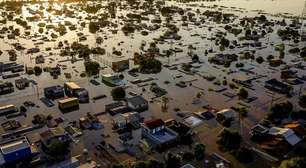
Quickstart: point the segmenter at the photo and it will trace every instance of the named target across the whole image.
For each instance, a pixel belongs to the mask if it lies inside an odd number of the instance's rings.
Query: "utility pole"
[[[306,24],[304,21],[304,20],[306,17],[306,0],[304,6],[302,13],[300,17],[301,25],[301,31],[300,29],[301,39],[302,41],[306,41],[306,26],[305,28]]]

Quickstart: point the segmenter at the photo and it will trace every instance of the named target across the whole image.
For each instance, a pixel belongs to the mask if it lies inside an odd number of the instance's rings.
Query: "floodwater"
[[[113,50],[121,51],[126,58],[133,58],[134,52],[143,52],[140,48],[141,44],[145,42],[147,47],[168,30],[163,25],[159,30],[149,31],[149,36],[144,36],[138,31],[127,36],[120,30],[124,23],[123,19],[128,12],[140,13],[142,10],[118,9],[116,18],[109,18],[109,21],[117,25],[118,27],[109,26],[104,28],[96,34],[92,34],[88,31],[88,21],[84,18],[89,15],[82,11],[77,11],[81,7],[77,3],[67,4],[72,9],[76,11],[71,19],[64,16],[56,16],[44,10],[40,20],[28,23],[33,27],[29,31],[31,35],[27,36],[23,35],[24,31],[22,27],[11,21],[6,24],[0,24],[0,29],[4,27],[13,26],[20,29],[22,35],[14,40],[7,39],[6,35],[0,39],[0,50],[4,52],[0,57],[0,62],[9,62],[9,57],[6,51],[13,48],[11,44],[18,43],[27,48],[37,47],[41,49],[41,53],[33,54],[17,51],[17,63],[29,66],[35,66],[35,56],[43,55],[46,59],[45,63],[38,66],[44,67],[59,65],[63,67],[62,74],[57,79],[53,79],[47,72],[39,76],[20,74],[25,77],[36,81],[38,85],[22,90],[15,89],[14,93],[0,96],[0,105],[11,104],[21,105],[26,100],[30,100],[38,104],[41,108],[30,108],[27,117],[18,117],[22,124],[29,125],[33,116],[38,113],[51,114],[57,117],[64,117],[67,122],[77,120],[88,112],[98,113],[104,111],[104,105],[112,101],[110,94],[112,88],[105,85],[93,86],[89,81],[93,77],[87,78],[80,77],[81,72],[84,72],[83,60],[71,64],[69,56],[59,56],[60,51],[57,47],[59,41],[67,40],[69,44],[77,42],[94,47],[98,46],[104,48],[107,54],[103,55],[92,55],[91,58],[97,61],[104,67],[101,57],[111,57]],[[219,32],[224,32],[224,24],[219,24],[207,19],[204,24],[198,25],[191,23],[186,27],[182,26],[181,16],[175,15],[170,22],[180,27],[179,35],[183,37],[179,41],[171,40],[157,41],[157,46],[163,51],[173,47],[181,48],[183,52],[178,53],[168,59],[164,57],[158,57],[162,62],[180,68],[180,64],[192,61],[187,54],[189,44],[195,48],[194,53],[199,55],[201,63],[199,68],[195,68],[198,75],[189,75],[176,70],[165,68],[158,74],[139,74],[138,78],[153,77],[158,85],[167,90],[170,98],[168,113],[160,113],[160,99],[150,103],[150,112],[142,113],[146,118],[156,117],[165,119],[174,118],[180,120],[173,111],[174,107],[189,112],[196,110],[207,104],[219,109],[231,107],[237,103],[237,98],[230,99],[219,93],[209,91],[219,86],[200,77],[212,75],[216,77],[216,81],[222,81],[225,77],[229,81],[235,76],[241,75],[253,77],[263,74],[267,76],[254,82],[254,90],[249,90],[249,95],[259,97],[256,101],[250,104],[251,111],[246,121],[248,129],[266,114],[271,96],[267,95],[263,85],[264,81],[273,78],[279,78],[279,69],[270,69],[267,63],[259,65],[255,61],[245,60],[238,61],[245,64],[244,69],[252,70],[254,74],[243,73],[233,65],[229,68],[218,66],[208,63],[208,58],[216,55],[212,52],[205,56],[205,50],[212,49],[220,54],[219,47],[214,45],[208,38],[214,37]],[[268,17],[274,20],[283,20],[277,14],[288,17],[295,16],[301,16],[305,1],[301,0],[222,0],[213,2],[195,2],[186,4],[174,2],[166,2],[167,5],[174,5],[185,9],[190,8],[194,12],[198,9],[202,12],[209,10],[217,10],[226,13],[233,13],[238,17],[230,24],[238,24],[240,17],[253,16],[266,12]],[[39,101],[45,86],[60,85],[67,81],[74,81],[89,90],[91,98],[101,94],[106,94],[108,98],[80,105],[80,110],[64,114],[60,113],[57,106],[49,108]],[[276,55],[274,45],[283,41],[273,32],[260,40],[265,48],[259,49],[254,47],[229,49],[225,49],[224,53],[234,53],[238,54],[244,51],[256,51],[256,56],[261,56],[265,58],[269,55]],[[54,24],[62,23],[68,21],[75,25],[77,29],[57,38],[52,40],[50,34],[55,31],[45,29],[42,34],[38,33],[39,23]],[[149,91],[149,86],[145,86],[146,92],[142,92],[142,88],[128,82],[137,78],[131,77],[125,70],[124,79],[127,87],[127,93],[131,91],[142,95],[149,100],[155,96]],[[36,15],[39,8],[38,4],[27,4],[22,9],[21,18]],[[174,84],[180,81],[194,81],[192,85],[185,88],[179,88]],[[286,50],[285,60],[291,63],[298,58]],[[110,127],[112,119],[109,115],[102,115],[101,120]],[[88,148],[93,148],[91,140],[99,139],[100,133],[95,138],[89,139],[83,138]],[[286,46],[305,47],[305,41],[295,44],[285,41]],[[203,91],[204,95],[198,103],[192,103],[199,91]],[[95,43],[97,37],[101,37],[105,40],[100,45]],[[87,40],[79,41],[78,33],[83,33]],[[55,3],[53,7],[58,10],[63,7],[62,3]],[[101,70],[101,74],[113,72],[108,68]],[[238,38],[228,32],[227,37],[232,40]],[[65,78],[64,72],[72,75],[71,79]],[[150,21],[143,20],[142,24],[152,25]],[[41,4],[46,8],[52,4],[45,2]],[[87,23],[85,28],[80,25],[83,20]],[[281,95],[275,94],[275,98],[283,99]],[[299,75],[306,73],[302,70],[298,70]],[[46,51],[46,47],[51,47],[52,51]],[[15,79],[0,80],[14,82]],[[42,37],[48,37],[48,41],[42,40]],[[150,15],[146,17],[151,19],[156,16]],[[296,97],[292,97],[291,101],[296,102]],[[200,20],[201,16],[196,16],[196,21]],[[237,73],[227,74],[230,70]],[[110,134],[112,130],[103,130]],[[0,12],[5,12],[5,10],[0,7]],[[1,117],[1,122],[8,120]],[[276,24],[275,29],[282,28]],[[112,30],[119,30],[113,34]],[[163,83],[168,80],[170,84]],[[294,90],[299,90],[297,85]],[[166,18],[162,18],[164,24]],[[131,68],[134,66],[131,60]],[[230,92],[234,92],[225,86]],[[96,81],[101,82],[99,77]],[[179,75],[183,76],[177,79]]]

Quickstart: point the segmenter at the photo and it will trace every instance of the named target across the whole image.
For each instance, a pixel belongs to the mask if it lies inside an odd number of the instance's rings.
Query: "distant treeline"
[[[20,5],[24,3],[35,3],[50,2],[80,2],[95,1],[105,1],[103,0],[0,0],[0,5],[11,5],[9,4],[16,5]]]

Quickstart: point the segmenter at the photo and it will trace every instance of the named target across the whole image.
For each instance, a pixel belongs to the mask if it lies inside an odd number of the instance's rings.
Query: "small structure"
[[[192,127],[196,127],[202,124],[203,122],[203,120],[196,116],[192,115],[190,116],[185,118],[184,121],[188,126],[194,128]]]
[[[46,98],[52,99],[55,100],[53,99],[63,98],[65,96],[64,92],[64,88],[62,86],[58,85],[54,86],[52,86],[50,87],[44,88],[44,94]]]
[[[105,74],[103,75],[102,76],[102,82],[104,82],[113,86],[120,86],[124,85],[123,81],[122,80],[119,76],[118,74]]]
[[[80,125],[81,128],[86,129],[97,129],[95,130],[103,128],[103,125],[102,124],[96,116],[89,113],[88,112],[86,116],[79,119]]]
[[[233,120],[235,117],[235,111],[234,111],[230,109],[224,109],[216,113],[217,117],[217,120],[222,121],[229,120]]]
[[[109,54],[108,53],[106,57],[98,58],[97,59],[99,62],[110,67],[113,71],[118,72],[125,71],[123,70],[129,69],[129,58],[128,58],[124,56],[112,56]]]
[[[20,121],[19,123],[17,120],[9,120],[5,122],[1,124],[1,125],[5,131],[14,130],[21,127]]]
[[[70,126],[65,127],[65,129],[68,133],[69,134],[73,137],[78,137],[82,135],[82,132],[77,128],[73,126],[69,125]]]
[[[270,80],[269,80],[265,82],[265,86],[266,88],[271,90],[274,91],[284,94],[290,94],[291,90],[292,92],[292,88],[291,86],[279,81],[276,79],[272,79]]]
[[[140,123],[143,122],[143,119],[138,112],[129,112],[127,113],[122,114],[119,116],[123,116],[122,117],[118,119],[118,123],[121,123],[119,122],[132,125],[132,127],[136,129],[141,127]]]
[[[230,63],[237,60],[238,56],[234,54],[224,54],[220,53],[222,54],[217,54],[213,57],[210,58],[209,61],[218,65],[223,65],[227,63]]]
[[[142,112],[148,110],[148,101],[141,96],[134,96],[136,97],[127,98],[126,100],[128,107],[132,109],[134,111],[138,112]]]
[[[160,119],[154,119],[145,122],[142,125],[142,137],[146,139],[149,144],[150,147],[154,149],[154,148],[158,148],[165,147],[173,143],[177,140],[178,134],[172,130],[166,127],[165,128],[164,121]]]
[[[254,135],[257,136],[263,136],[267,134],[268,134],[269,130],[269,129],[265,127],[260,124],[259,124],[255,125],[255,126],[251,128],[251,131],[250,133],[253,137]]]
[[[89,93],[86,89],[82,88],[80,89],[75,92],[75,96],[78,98],[81,103],[85,103],[89,102]]]
[[[124,102],[120,101],[121,102],[114,102],[110,104],[105,105],[105,111],[109,113],[111,114],[109,115],[115,116],[113,115],[124,113],[131,112],[131,110]]]
[[[17,64],[16,62],[4,63],[0,62],[0,73],[12,71],[10,72],[17,72],[24,71],[24,65]]]
[[[19,89],[21,90],[24,89],[29,86],[30,81],[28,79],[24,78],[19,78],[21,79],[16,79],[15,82],[15,86]]]
[[[4,82],[6,83],[1,83],[0,86],[0,95],[8,94],[14,92],[14,85],[10,82]]]
[[[41,133],[40,132],[41,142],[45,147],[48,147],[53,140],[58,140],[62,142],[66,142],[70,141],[70,139],[66,132],[65,131],[62,127],[57,127],[53,128],[50,128],[47,130]]]

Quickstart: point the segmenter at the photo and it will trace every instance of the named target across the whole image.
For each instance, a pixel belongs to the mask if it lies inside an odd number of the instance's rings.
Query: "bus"
[[[0,116],[1,116],[14,113],[18,112],[18,110],[15,106],[15,105],[10,104],[10,105],[1,106],[0,109]]]
[[[74,109],[79,107],[79,102],[78,98],[73,97],[64,99],[58,101],[58,105],[60,110],[67,110]]]
[[[77,90],[81,89],[81,87],[74,82],[65,82],[64,85],[64,89],[67,96],[73,96]]]

